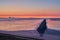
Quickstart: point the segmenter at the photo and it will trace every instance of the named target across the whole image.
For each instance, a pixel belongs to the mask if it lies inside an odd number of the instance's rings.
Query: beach
[[[0,21],[0,25],[1,29],[0,27],[0,33],[8,34],[13,35],[19,36],[32,38],[41,39],[40,35],[39,34],[36,30],[39,26],[39,23],[40,25],[43,20],[42,19],[40,20],[41,19],[37,20],[33,19],[35,20],[19,20],[7,21]],[[60,40],[60,29],[59,31],[60,28],[59,27],[60,21],[57,21],[47,20],[47,26],[48,28],[45,33],[43,39],[48,40],[58,40],[56,39]],[[59,23],[56,23],[57,22]],[[57,27],[56,28],[56,26],[57,26]]]

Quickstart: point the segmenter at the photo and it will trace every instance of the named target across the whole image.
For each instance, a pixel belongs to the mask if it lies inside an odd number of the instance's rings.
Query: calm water
[[[0,21],[0,30],[5,30],[10,31],[23,30],[36,30],[39,25],[43,20],[15,20],[13,21]],[[57,21],[47,20],[47,24],[48,28],[58,30],[60,30],[60,21]]]

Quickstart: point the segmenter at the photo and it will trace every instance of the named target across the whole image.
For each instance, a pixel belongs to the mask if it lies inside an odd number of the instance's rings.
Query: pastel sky
[[[0,16],[60,16],[60,0],[0,0]]]

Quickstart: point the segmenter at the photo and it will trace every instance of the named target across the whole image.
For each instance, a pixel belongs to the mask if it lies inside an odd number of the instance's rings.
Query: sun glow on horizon
[[[0,18],[10,18],[8,17],[17,18],[60,18],[60,16],[0,16]]]

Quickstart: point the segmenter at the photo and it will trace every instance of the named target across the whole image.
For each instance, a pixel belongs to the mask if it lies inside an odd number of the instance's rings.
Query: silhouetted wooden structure
[[[46,19],[44,19],[42,23],[41,23],[37,29],[37,30],[39,33],[41,37],[42,37],[45,32],[46,28],[47,30]]]

